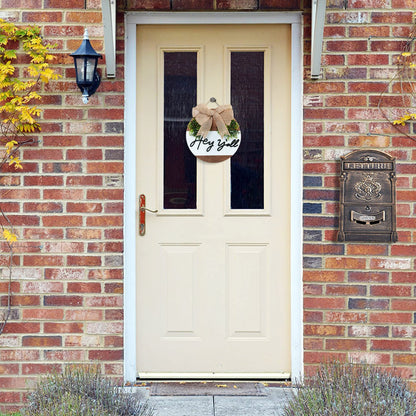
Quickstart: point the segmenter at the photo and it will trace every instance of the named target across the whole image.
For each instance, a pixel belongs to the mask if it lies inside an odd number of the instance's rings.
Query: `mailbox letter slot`
[[[341,158],[340,227],[338,235],[338,241],[385,242],[397,242],[396,221],[396,189],[395,158],[383,152],[376,150],[356,150]]]
[[[367,225],[371,225],[378,224],[382,221],[385,221],[385,211],[382,211],[377,213],[373,215],[364,214],[351,210],[351,221],[354,221],[359,224]]]

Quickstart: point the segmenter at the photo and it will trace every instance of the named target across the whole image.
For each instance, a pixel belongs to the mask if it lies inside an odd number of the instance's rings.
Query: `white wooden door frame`
[[[291,273],[291,373],[294,378],[303,376],[303,346],[302,257],[302,92],[303,74],[302,51],[302,17],[300,12],[133,12],[125,14],[125,137],[124,170],[125,174],[124,185],[124,349],[124,381],[134,382],[137,376],[136,355],[136,235],[138,231],[136,207],[137,203],[135,171],[136,157],[136,43],[136,26],[142,24],[291,24],[292,41],[291,76],[291,188],[291,257],[290,261]]]

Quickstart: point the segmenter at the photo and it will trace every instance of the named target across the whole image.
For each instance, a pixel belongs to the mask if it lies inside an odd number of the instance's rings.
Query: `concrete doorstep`
[[[284,416],[284,407],[291,395],[291,389],[280,387],[265,387],[266,396],[229,396],[219,395],[205,396],[181,396],[177,395],[173,396],[150,396],[148,387],[133,387],[134,390],[138,389],[143,396],[156,411],[154,416]]]

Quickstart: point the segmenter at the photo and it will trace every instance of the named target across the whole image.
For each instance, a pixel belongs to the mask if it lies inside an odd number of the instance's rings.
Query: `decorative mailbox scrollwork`
[[[340,228],[338,234],[338,241],[385,242],[397,242],[396,221],[396,189],[395,158],[383,152],[376,150],[356,150],[341,158],[340,222]]]
[[[359,182],[354,185],[355,192],[356,190],[355,196],[357,199],[367,201],[373,201],[381,198],[381,192],[380,192],[382,188],[381,184],[374,179],[373,175],[369,174],[365,174],[363,180]]]

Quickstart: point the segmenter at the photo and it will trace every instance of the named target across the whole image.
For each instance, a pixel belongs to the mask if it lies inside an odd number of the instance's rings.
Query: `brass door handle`
[[[159,211],[157,210],[153,210],[146,208],[146,198],[144,194],[139,195],[139,234],[140,236],[144,236],[146,231],[146,211],[153,213],[157,213]]]

